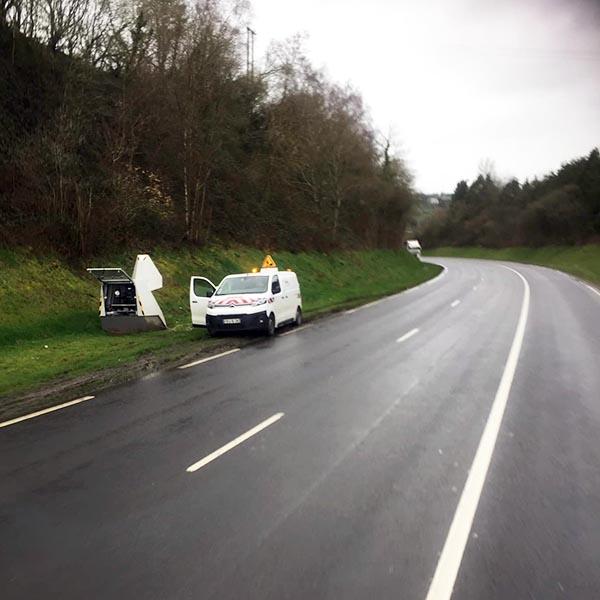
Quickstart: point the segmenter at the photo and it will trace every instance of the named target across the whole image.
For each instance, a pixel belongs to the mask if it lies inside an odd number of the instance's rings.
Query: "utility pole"
[[[251,28],[247,26],[246,58],[247,76],[253,77],[254,73],[254,41],[256,33]]]

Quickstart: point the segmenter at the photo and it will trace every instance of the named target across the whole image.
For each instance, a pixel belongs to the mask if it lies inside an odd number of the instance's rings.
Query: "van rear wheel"
[[[268,337],[273,337],[275,334],[275,318],[273,314],[269,315],[269,319],[267,324],[267,328],[266,332]]]
[[[295,321],[294,324],[295,326],[299,326],[302,324],[303,318],[301,309],[298,306],[296,313]]]

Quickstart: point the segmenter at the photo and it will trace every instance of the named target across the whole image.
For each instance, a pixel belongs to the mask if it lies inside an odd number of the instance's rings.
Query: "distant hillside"
[[[600,152],[595,148],[590,154],[565,164],[555,173],[551,173],[540,180],[527,181],[522,184],[516,180],[501,184],[489,175],[481,175],[470,185],[465,181],[459,182],[447,207],[443,206],[435,210],[420,224],[419,235],[428,247],[451,246],[479,246],[490,247],[521,246],[539,246],[555,244],[578,244],[600,240]]]
[[[416,193],[411,212],[411,216],[406,234],[408,238],[417,237],[423,226],[437,209],[445,207],[449,204],[451,198],[451,194],[432,194]]]

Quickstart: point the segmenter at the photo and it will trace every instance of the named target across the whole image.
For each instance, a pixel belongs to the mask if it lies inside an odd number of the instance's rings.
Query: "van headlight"
[[[207,307],[210,309],[213,309],[215,305],[216,304],[212,301],[208,301]]]
[[[256,299],[253,303],[254,306],[257,306],[262,305],[267,303],[267,299],[265,298],[258,298],[260,299]]]

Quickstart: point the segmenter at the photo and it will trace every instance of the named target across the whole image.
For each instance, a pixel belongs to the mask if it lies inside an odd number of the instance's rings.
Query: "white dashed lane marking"
[[[68,402],[45,409],[16,418],[0,423],[0,428],[6,427],[30,419],[78,404],[94,398],[96,397],[92,395],[88,395]]]
[[[186,471],[191,473],[196,471],[208,464],[253,436],[257,434],[283,417],[285,413],[277,413],[220,448],[198,461],[187,467]]]
[[[229,355],[239,351],[241,348],[237,348],[230,350],[211,356],[191,362],[187,364],[178,367],[178,369],[186,369],[210,361],[215,360],[215,359]]]
[[[407,340],[415,335],[419,332],[419,328],[414,328],[396,340],[397,343],[401,343]]]

